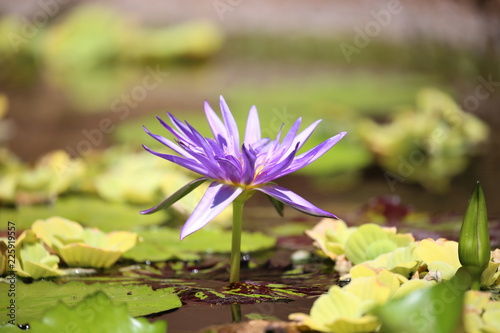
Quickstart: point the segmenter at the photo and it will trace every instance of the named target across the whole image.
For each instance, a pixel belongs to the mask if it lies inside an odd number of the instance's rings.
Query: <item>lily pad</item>
[[[128,284],[104,284],[98,283],[88,284],[76,281],[63,284],[57,284],[53,282],[45,281],[39,281],[28,284],[18,281],[16,285],[16,324],[23,324],[41,319],[45,310],[54,306],[61,301],[67,306],[73,306],[88,296],[98,291],[101,291],[111,298],[114,303],[124,302],[127,303],[129,316],[143,316],[176,308],[182,306],[178,296],[174,294],[173,288],[168,288],[158,289],[153,291],[149,286],[139,286]],[[0,301],[0,324],[6,324],[8,319],[6,306],[9,299],[3,297]],[[8,295],[9,284],[5,283],[0,283],[0,295]]]
[[[74,331],[87,331],[91,326],[93,331],[102,332],[144,333],[162,333],[166,332],[166,321],[158,321],[150,324],[146,318],[134,318],[130,317],[127,311],[127,307],[125,303],[117,304],[103,292],[97,292],[83,300],[75,306],[70,308],[62,303],[58,303],[55,307],[47,311],[40,320],[36,320],[30,323],[30,331],[37,333],[47,333],[57,331],[63,327],[70,328]]]
[[[164,228],[153,228],[137,232],[144,241],[123,255],[126,258],[132,259],[139,262],[150,261],[158,261],[174,259],[193,259],[199,257],[199,253],[223,253],[230,252],[231,248],[231,232],[215,229],[202,229],[181,241],[179,235],[179,230],[170,228],[162,227]],[[275,238],[259,233],[253,233],[243,232],[241,250],[244,252],[251,252],[269,249],[275,245]]]
[[[159,224],[167,220],[167,216],[165,212],[144,216],[139,213],[142,207],[133,206],[120,203],[107,202],[97,198],[89,196],[72,196],[58,199],[53,205],[46,205],[21,206],[17,209],[2,209],[0,213],[0,218],[3,220],[15,221],[18,229],[25,229],[30,228],[32,223],[38,219],[46,219],[53,216],[64,216],[65,218],[79,222],[86,226],[92,227],[96,227],[103,231],[124,230],[132,230],[139,226],[145,226]]]

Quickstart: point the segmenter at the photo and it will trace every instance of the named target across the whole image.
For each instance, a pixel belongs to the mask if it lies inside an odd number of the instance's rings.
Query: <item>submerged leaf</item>
[[[104,292],[98,292],[89,296],[75,306],[70,308],[61,303],[57,304],[54,308],[47,310],[41,319],[30,322],[30,330],[38,333],[53,332],[64,327],[71,327],[71,331],[88,331],[91,326],[92,331],[101,332],[143,333],[162,333],[166,332],[166,321],[158,321],[150,324],[146,318],[131,318],[127,312],[127,307],[125,303],[115,304]]]

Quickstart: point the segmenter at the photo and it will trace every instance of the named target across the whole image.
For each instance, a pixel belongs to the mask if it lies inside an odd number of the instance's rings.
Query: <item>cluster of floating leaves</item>
[[[458,104],[448,95],[435,89],[423,89],[417,94],[416,105],[415,109],[404,109],[394,114],[388,123],[379,124],[369,119],[365,119],[359,123],[359,132],[364,140],[383,168],[387,170],[386,179],[394,185],[404,180],[418,182],[430,190],[439,191],[445,191],[448,187],[451,178],[464,170],[468,163],[468,159],[480,145],[486,141],[489,131],[488,126],[480,119],[471,113],[464,112]]]
[[[24,231],[17,239],[15,244],[16,250],[15,270],[19,276],[36,279],[64,275],[67,271],[59,269],[58,265],[62,259],[67,266],[74,267],[82,267],[105,268],[111,267],[124,253],[134,247],[139,239],[137,234],[125,231],[105,233],[95,228],[83,228],[79,223],[59,217],[53,217],[46,220],[38,220],[33,223],[32,228]],[[0,242],[7,244],[7,240],[0,238]],[[7,257],[6,252],[1,252],[0,256]],[[8,271],[5,266],[2,271]]]
[[[359,227],[348,227],[344,222],[324,219],[307,234],[314,240],[320,254],[337,261],[337,268],[347,273],[340,279],[351,281],[346,287],[332,286],[328,293],[320,297],[314,304],[309,315],[301,313],[293,314],[290,317],[313,329],[323,332],[371,332],[378,331],[382,324],[396,328],[395,320],[387,318],[387,309],[396,308],[394,304],[404,303],[405,296],[410,297],[421,307],[428,307],[433,302],[446,302],[461,305],[459,295],[465,291],[455,287],[461,267],[458,255],[458,242],[442,239],[426,239],[415,242],[410,234],[398,234],[394,228],[386,228],[373,224],[366,224]],[[481,285],[484,291],[466,291],[463,308],[466,332],[492,332],[500,330],[500,303],[491,299],[500,291],[500,248],[491,253],[491,259],[481,278]],[[399,305],[398,317],[411,310],[411,306]],[[415,323],[426,316],[432,319],[440,314],[429,310],[428,314],[422,314],[422,318],[415,318]],[[442,288],[447,288],[452,295],[451,299],[443,300]],[[416,332],[422,325],[412,330],[409,324],[409,332]],[[441,314],[441,320],[447,322],[446,316]],[[439,282],[449,282],[444,287]]]
[[[72,158],[66,151],[56,151],[43,156],[33,167],[21,162],[5,148],[0,149],[0,205],[16,205],[15,209],[3,208],[3,218],[17,222],[18,229],[28,228],[35,219],[59,215],[107,230],[131,229],[139,225],[157,224],[165,221],[169,218],[163,213],[156,217],[141,217],[137,212],[174,193],[180,184],[184,184],[191,176],[184,170],[168,163],[151,158],[146,152],[132,152],[122,148],[112,148],[106,151],[93,153],[80,158]],[[201,198],[208,185],[202,185],[189,196],[176,203],[169,212],[172,219],[179,216],[184,216],[191,212]],[[232,212],[230,208],[215,218],[215,224],[229,225]],[[140,182],[130,182],[138,174],[143,175]]]
[[[102,332],[146,333],[164,333],[167,329],[167,323],[164,321],[158,321],[151,323],[145,318],[135,318],[130,315],[130,308],[124,303],[117,302],[110,297],[103,291],[98,291],[85,297],[79,302],[70,306],[66,304],[59,302],[45,312],[40,318],[32,320],[24,327],[29,327],[29,331],[36,333],[52,332],[64,327],[77,331],[87,331],[92,326],[92,330]],[[11,323],[1,326],[2,332],[20,332],[19,328]],[[173,306],[170,308],[180,306],[180,302],[175,297]],[[166,301],[163,297],[162,301]]]

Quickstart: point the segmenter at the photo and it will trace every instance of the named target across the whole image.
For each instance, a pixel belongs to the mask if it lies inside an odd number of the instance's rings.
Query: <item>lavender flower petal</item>
[[[320,157],[335,145],[341,139],[346,135],[346,132],[341,132],[335,136],[330,138],[325,141],[307,152],[300,155],[296,157],[289,167],[288,167],[280,173],[276,174],[276,178],[278,178],[293,172],[304,167],[308,165]]]
[[[174,163],[186,168],[187,169],[197,173],[211,177],[215,176],[205,167],[205,166],[197,161],[173,155],[168,154],[164,154],[156,152],[147,147],[148,146],[143,145],[144,149],[153,154]]]
[[[185,157],[188,158],[192,158],[190,154],[185,151],[185,150],[174,143],[168,139],[162,136],[151,133],[144,125],[143,128],[147,134],[174,151],[180,155]]]
[[[210,221],[218,215],[228,206],[243,192],[243,188],[228,185],[217,182],[213,182],[209,187],[193,212],[184,225],[181,231],[181,240],[190,234],[202,228]]]
[[[234,118],[231,113],[227,104],[222,96],[220,96],[220,105],[225,126],[227,130],[228,136],[228,143],[230,151],[234,156],[240,156],[239,145],[239,131],[236,123]]]
[[[270,196],[299,211],[309,215],[322,217],[337,218],[336,216],[330,213],[315,206],[303,198],[291,191],[275,184],[267,184],[263,186],[255,188],[255,189],[264,193]]]
[[[204,106],[206,117],[210,127],[215,139],[219,144],[223,145],[223,144],[227,145],[227,140],[225,139],[227,135],[227,131],[222,122],[217,115],[210,106],[206,100]]]
[[[300,133],[296,136],[293,142],[290,146],[288,150],[285,154],[288,154],[294,148],[297,143],[299,143],[298,149],[299,149],[303,146],[310,136],[319,123],[323,120],[320,119],[316,121],[315,121]]]
[[[260,123],[257,110],[255,106],[252,106],[249,112],[247,122],[245,133],[244,142],[245,145],[250,146],[262,139],[261,138],[261,134]]]

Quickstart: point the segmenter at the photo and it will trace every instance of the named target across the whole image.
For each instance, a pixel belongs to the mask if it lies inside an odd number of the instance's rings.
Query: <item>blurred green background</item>
[[[44,0],[0,3],[0,145],[0,204],[4,206],[49,202],[69,191],[97,194],[111,202],[150,203],[167,193],[164,176],[157,185],[152,177],[163,173],[149,155],[139,153],[142,144],[157,145],[140,127],[145,124],[152,132],[169,136],[153,116],[170,112],[210,135],[202,112],[205,99],[218,111],[218,95],[223,94],[242,129],[250,106],[258,106],[263,134],[274,137],[283,122],[286,130],[298,116],[304,118],[304,127],[318,118],[324,119],[310,140],[309,147],[343,130],[349,133],[333,150],[301,172],[279,182],[340,216],[364,205],[372,196],[397,195],[420,210],[463,213],[475,180],[482,180],[492,219],[499,217],[500,153],[500,66],[498,30],[500,11],[496,2],[364,1],[359,2],[297,1],[271,3],[264,1],[162,1],[128,2]],[[264,199],[255,199],[253,205],[267,207],[251,213],[255,220],[274,213]],[[63,155],[40,161],[41,156],[58,149],[75,159],[70,169]],[[57,162],[65,166],[62,184]],[[98,155],[113,145],[115,150]]]

